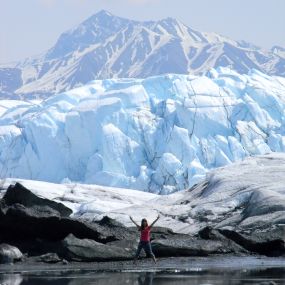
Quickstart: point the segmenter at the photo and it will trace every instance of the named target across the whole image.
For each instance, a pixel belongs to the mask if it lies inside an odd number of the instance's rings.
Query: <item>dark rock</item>
[[[56,253],[49,253],[42,255],[38,257],[38,261],[44,262],[47,263],[57,263],[61,261],[62,261]]]
[[[167,239],[170,235],[170,237],[174,235],[176,235],[176,233],[174,233],[171,229],[163,227],[158,227],[154,226],[151,231],[151,238],[152,240],[157,239]]]
[[[109,241],[122,240],[129,239],[133,239],[136,237],[137,233],[137,229],[133,229],[125,227],[124,225],[113,219],[107,216],[104,216],[101,220],[92,224],[92,225],[96,225],[102,227],[103,230],[104,228],[104,233],[109,236],[113,236],[115,238],[114,239]],[[108,242],[107,239],[106,242]]]
[[[0,202],[0,241],[17,241],[41,239],[51,241],[59,241],[63,239],[71,233],[79,238],[85,238],[92,239],[99,242],[105,243],[111,241],[119,240],[127,238],[134,238],[136,233],[130,229],[126,228],[121,224],[105,216],[101,221],[92,223],[86,222],[68,217],[62,217],[61,214],[65,208],[58,207],[58,203],[44,199],[38,197],[19,184],[16,184],[15,187],[10,186],[4,197]],[[17,198],[16,192],[19,193],[20,198]],[[24,194],[20,194],[23,190]]]
[[[282,197],[275,197],[274,195],[270,196],[265,193],[261,190],[257,190],[253,191],[247,204],[243,212],[242,213],[243,219],[254,216],[260,216],[270,214],[276,212],[278,212],[285,211],[285,199]]]
[[[107,243],[107,245],[115,246],[121,248],[134,255],[135,255],[136,250],[139,242],[139,238],[136,239],[138,240],[133,239],[127,240],[129,239],[115,241]]]
[[[135,239],[137,232],[125,227],[120,223],[106,216],[100,221],[91,223],[66,217],[62,217],[57,208],[50,204],[33,194],[27,189],[23,189],[18,185],[16,189],[9,187],[9,193],[4,196],[0,203],[0,239],[3,241],[9,241],[23,249],[31,256],[35,256],[53,252],[64,258],[68,258],[72,260],[90,261],[93,260],[116,260],[129,258],[134,253],[123,248],[110,245],[102,244],[108,242],[128,239],[129,240]],[[60,261],[57,255],[47,254],[37,260],[51,263]],[[23,190],[26,194],[25,198],[16,198],[15,191],[21,192]]]
[[[64,239],[70,232],[79,238],[88,238],[105,243],[111,241],[119,240],[125,237],[134,237],[135,234],[126,228],[111,227],[107,226],[102,226],[97,223],[90,223],[68,218],[61,218],[57,216],[49,215],[46,211],[43,215],[43,212],[40,213],[34,209],[28,209],[18,204],[9,207],[5,216],[0,219],[0,236],[2,240],[28,239],[34,239],[38,238],[53,241],[58,241]]]
[[[219,229],[218,231],[226,237],[232,240],[236,243],[248,250],[248,251],[264,255],[271,256],[280,256],[285,255],[285,225],[276,225],[271,228],[263,230],[258,229],[254,231],[250,232],[250,234],[237,232],[237,231],[225,229]]]
[[[41,198],[36,195],[19,183],[14,184],[16,185],[10,185],[7,190],[3,198],[8,207],[14,204],[20,204],[26,207],[27,208],[34,207],[32,208],[37,208],[38,210],[43,208],[47,210],[49,207],[54,214],[54,211],[58,212],[60,216],[65,217],[69,216],[72,212],[73,211],[61,203],[56,202],[43,198]]]
[[[10,241],[10,244],[20,249],[23,254],[24,252],[24,257],[33,259],[34,260],[38,261],[39,257],[48,253],[59,253],[61,248],[61,241],[49,241],[44,239],[40,239],[36,238],[37,239],[30,239],[18,240],[14,239],[13,241]]]
[[[15,261],[19,261],[23,259],[23,255],[20,250],[16,247],[12,246],[8,244],[0,244],[0,263],[12,263]]]
[[[124,249],[119,247],[106,244],[99,243],[93,240],[87,239],[77,239],[74,235],[70,234],[62,242],[62,247],[63,251],[62,253],[65,259],[69,260],[80,261],[101,261],[122,260],[126,260],[132,258],[132,256],[129,252]]]
[[[120,227],[124,227],[124,225],[123,224],[119,222],[114,219],[111,218],[107,216],[104,216],[99,222],[98,220],[98,224],[102,226]]]
[[[198,232],[198,236],[202,238],[203,239],[208,240],[219,241],[223,242],[225,248],[226,248],[232,252],[235,253],[245,253],[249,254],[249,252],[244,248],[232,240],[228,238],[221,233],[216,229],[214,229],[208,226],[205,227]]]
[[[224,236],[216,230],[215,230],[211,227],[207,226],[205,227],[198,232],[198,235],[203,239],[214,239],[212,240],[218,239]]]
[[[214,240],[205,240],[193,237],[188,237],[182,236],[180,237],[171,237],[173,238],[154,240],[152,243],[153,252],[158,256],[168,257],[173,256],[207,256],[211,254],[224,254],[236,252],[230,247],[226,247],[224,241]]]

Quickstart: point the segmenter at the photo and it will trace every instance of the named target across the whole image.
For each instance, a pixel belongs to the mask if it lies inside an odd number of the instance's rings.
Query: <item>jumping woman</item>
[[[152,251],[150,239],[150,231],[152,227],[157,221],[160,217],[159,214],[154,222],[149,226],[147,221],[144,217],[141,222],[141,226],[140,226],[135,222],[131,216],[130,215],[130,219],[136,226],[141,233],[140,237],[140,241],[134,258],[134,263],[135,263],[140,254],[140,253],[143,248],[147,256],[151,256],[151,257],[156,264],[156,260],[155,256]]]

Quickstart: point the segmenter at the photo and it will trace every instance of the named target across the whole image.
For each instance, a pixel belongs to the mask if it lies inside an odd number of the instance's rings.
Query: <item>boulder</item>
[[[133,229],[126,227],[121,223],[107,216],[104,216],[100,221],[93,223],[92,224],[102,228],[103,230],[104,228],[104,234],[111,237],[115,237],[110,241],[120,240],[131,239],[135,239],[138,234],[136,229]],[[108,242],[107,239],[106,242]]]
[[[0,218],[0,237],[2,240],[29,239],[35,239],[39,238],[51,241],[58,241],[64,239],[67,235],[71,233],[79,238],[88,238],[104,243],[122,239],[126,237],[134,237],[135,233],[124,227],[103,226],[97,223],[91,223],[69,218],[61,218],[44,211],[40,211],[40,213],[34,209],[26,208],[19,204],[17,204],[12,206],[7,210],[6,215]]]
[[[198,232],[198,236],[205,240],[220,241],[224,244],[224,247],[234,253],[245,253],[249,254],[249,251],[231,239],[230,239],[221,233],[216,229],[214,229],[208,226],[205,227]]]
[[[208,240],[199,239],[194,237],[188,237],[184,237],[163,239],[154,240],[152,243],[152,247],[154,254],[161,257],[182,256],[207,256],[211,254],[224,254],[233,252],[231,248],[226,248],[224,243],[222,241]]]
[[[0,202],[0,241],[4,242],[13,241],[17,241],[41,239],[49,241],[59,241],[63,239],[71,233],[78,238],[88,238],[103,243],[128,238],[130,239],[135,237],[136,233],[110,218],[104,217],[100,222],[87,222],[71,218],[65,216],[70,213],[69,209],[59,203],[40,198],[18,183],[14,186],[9,187],[4,197]]]
[[[23,259],[23,255],[19,249],[17,247],[9,245],[10,244],[0,244],[0,263],[12,263],[16,261],[19,261]]]
[[[152,229],[151,234],[151,238],[152,240],[159,239],[167,239],[169,237],[176,235],[171,229],[164,227],[160,227],[154,226]]]
[[[87,239],[77,239],[74,235],[70,234],[62,242],[62,254],[64,258],[68,260],[81,261],[103,261],[124,260],[131,259],[132,255],[128,251],[123,248],[111,245],[99,243],[93,240]]]
[[[218,231],[226,237],[232,240],[236,243],[243,247],[247,250],[251,252],[269,256],[280,256],[285,255],[285,225],[274,225],[270,228],[263,229],[257,229],[249,233],[236,231],[227,229],[219,229]]]
[[[115,246],[121,248],[125,250],[134,256],[137,249],[138,244],[139,242],[139,238],[135,239],[137,240],[133,239],[126,239],[122,240],[114,241],[107,243],[107,245]]]
[[[44,208],[45,209],[50,208],[52,213],[58,212],[58,214],[62,217],[69,217],[72,212],[73,211],[61,203],[56,202],[43,198],[40,197],[36,195],[19,183],[14,184],[16,185],[10,185],[7,190],[3,198],[8,207],[14,204],[20,204],[26,207],[27,208],[31,208],[29,207],[40,209]]]
[[[38,257],[38,261],[40,261],[46,263],[57,263],[62,261],[56,253],[48,253],[43,255],[42,255]]]
[[[284,196],[272,191],[261,189],[260,190],[256,190],[252,192],[245,208],[242,213],[243,219],[249,218],[250,217],[263,216],[269,215],[275,212],[285,212],[285,198]]]

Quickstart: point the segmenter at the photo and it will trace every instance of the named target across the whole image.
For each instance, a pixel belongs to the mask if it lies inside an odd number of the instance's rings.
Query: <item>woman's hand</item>
[[[160,217],[159,213],[157,217],[150,226],[151,227],[155,224]]]
[[[140,226],[133,220],[132,216],[129,216],[130,220],[134,223],[137,228],[140,228]]]

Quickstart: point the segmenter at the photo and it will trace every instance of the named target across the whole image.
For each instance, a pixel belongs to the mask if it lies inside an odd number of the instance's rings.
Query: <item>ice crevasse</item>
[[[10,100],[0,100],[0,178],[11,177],[46,181],[58,183],[70,181],[135,189],[164,194],[188,188],[202,180],[209,169],[223,166],[242,159],[248,156],[285,151],[285,78],[265,75],[255,70],[246,75],[241,75],[229,69],[220,68],[202,76],[169,74],[141,79],[118,79],[98,80],[64,93],[56,95],[45,100],[29,102]]]

